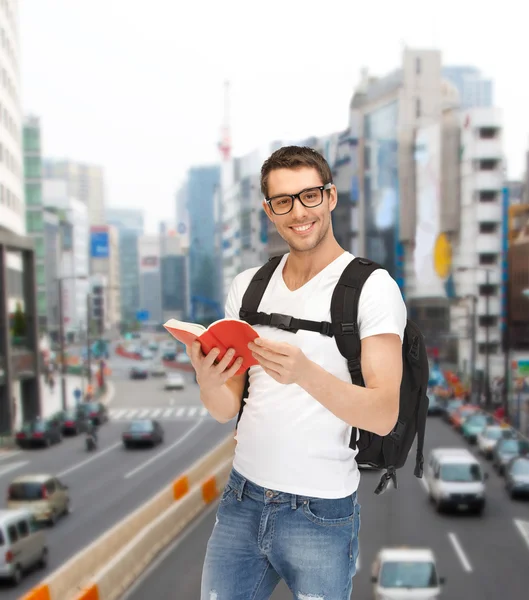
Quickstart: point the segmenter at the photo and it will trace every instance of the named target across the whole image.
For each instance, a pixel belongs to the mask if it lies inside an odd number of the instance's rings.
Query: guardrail
[[[232,463],[235,442],[232,435],[199,460],[186,472],[150,500],[130,514],[51,574],[39,585],[20,600],[112,600],[118,598],[166,545],[210,503],[216,498],[226,483]]]

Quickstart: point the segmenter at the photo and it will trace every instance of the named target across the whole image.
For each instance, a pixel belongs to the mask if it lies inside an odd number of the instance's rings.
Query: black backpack
[[[359,466],[368,466],[386,470],[375,490],[375,495],[384,492],[391,479],[397,488],[396,469],[401,468],[405,463],[414,440],[417,434],[417,444],[415,476],[421,479],[423,474],[423,451],[428,404],[427,390],[429,378],[429,365],[423,336],[414,322],[407,320],[402,347],[403,373],[400,391],[400,400],[398,420],[392,432],[385,437],[360,429],[357,443],[357,428],[352,429],[349,447],[358,450],[356,461]],[[357,322],[358,301],[364,284],[372,272],[383,267],[369,260],[356,257],[344,270],[334,290],[331,303],[331,323],[306,320],[275,313],[269,314],[258,312],[259,305],[269,282],[282,257],[277,256],[272,258],[256,272],[244,295],[239,315],[240,319],[252,325],[266,325],[293,332],[303,329],[335,338],[340,353],[346,358],[352,382],[357,385],[364,386],[360,363],[361,344]],[[238,426],[248,396],[249,378],[247,371],[245,388],[237,421]]]

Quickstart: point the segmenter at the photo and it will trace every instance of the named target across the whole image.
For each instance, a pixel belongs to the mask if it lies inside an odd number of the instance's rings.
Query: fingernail
[[[262,343],[262,342],[260,338],[256,338],[254,341],[255,344],[257,345],[261,345]]]

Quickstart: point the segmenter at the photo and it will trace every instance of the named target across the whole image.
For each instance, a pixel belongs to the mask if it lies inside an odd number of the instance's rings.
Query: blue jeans
[[[202,576],[201,600],[268,600],[281,578],[293,593],[294,600],[350,600],[353,580],[359,548],[360,510],[356,493],[341,499],[323,499],[290,494],[264,488],[253,483],[233,469],[220,501],[215,525],[208,543]]]

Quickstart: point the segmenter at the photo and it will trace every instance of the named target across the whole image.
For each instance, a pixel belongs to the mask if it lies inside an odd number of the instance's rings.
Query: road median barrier
[[[20,600],[103,600],[120,597],[112,594],[111,589],[125,589],[119,579],[129,551],[138,556],[134,549],[138,544],[146,555],[138,559],[144,568],[165,545],[202,510],[215,499],[226,483],[236,443],[231,435],[200,459],[178,478],[99,537],[51,574]],[[134,578],[123,575],[127,588],[141,571],[134,567]],[[146,536],[152,543],[152,549],[145,550],[144,541]],[[154,543],[150,533],[154,529],[161,538]]]

